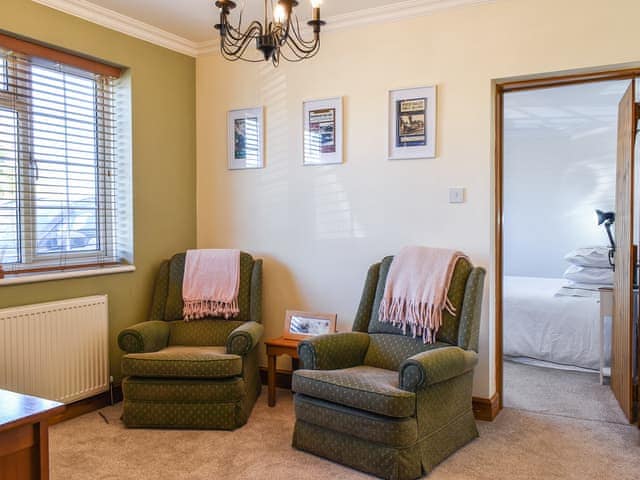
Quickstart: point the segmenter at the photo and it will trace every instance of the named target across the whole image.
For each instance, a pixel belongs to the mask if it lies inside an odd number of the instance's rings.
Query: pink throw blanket
[[[240,269],[240,250],[188,250],[186,256],[186,260],[183,281],[183,299],[184,303],[183,314],[185,320],[198,319],[206,317],[222,317],[226,319],[239,316],[238,298]]]
[[[412,246],[403,248],[393,261],[387,277],[383,299],[379,308],[380,321],[402,327],[405,334],[409,325],[414,337],[421,335],[425,343],[434,343],[439,329],[442,324],[442,311],[445,310],[455,316],[455,308],[448,299],[448,291],[457,260],[466,257],[463,253],[453,250]]]

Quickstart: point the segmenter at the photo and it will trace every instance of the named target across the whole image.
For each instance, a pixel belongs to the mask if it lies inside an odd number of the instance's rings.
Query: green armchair
[[[403,335],[401,329],[378,321],[378,312],[392,258],[387,257],[369,269],[359,308],[351,332],[319,336],[301,342],[298,351],[303,369],[293,373],[293,384],[296,421],[293,438],[293,447],[383,478],[398,480],[418,478],[429,472],[439,463],[478,435],[472,408],[473,371],[478,359],[477,353],[485,269],[473,267],[467,260],[461,258],[456,265],[448,296],[459,314],[455,316],[443,311],[443,323],[435,344],[425,345],[421,339]]]
[[[261,321],[262,260],[254,260],[248,253],[241,253],[240,259],[239,316],[233,320],[207,319],[185,322],[182,318],[182,286],[186,254],[182,253],[162,263],[156,281],[151,309],[150,320],[123,330],[118,337],[119,346],[126,354],[122,357],[123,391],[124,398],[123,421],[127,427],[189,428],[233,430],[246,423],[261,389],[258,365],[258,345],[263,332]]]

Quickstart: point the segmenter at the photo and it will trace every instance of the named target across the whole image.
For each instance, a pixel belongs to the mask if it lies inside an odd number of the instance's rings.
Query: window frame
[[[16,174],[18,238],[17,247],[17,262],[0,263],[0,267],[21,265],[13,274],[27,274],[36,271],[59,271],[64,269],[65,265],[54,265],[54,261],[58,258],[74,260],[68,267],[79,268],[119,264],[115,262],[104,263],[97,261],[100,257],[105,258],[116,257],[115,228],[115,211],[108,206],[106,199],[110,199],[116,194],[114,185],[104,180],[108,177],[109,166],[105,164],[108,158],[113,158],[113,143],[105,138],[103,126],[107,123],[109,114],[100,107],[99,97],[105,90],[107,79],[69,65],[60,68],[61,72],[91,79],[94,83],[95,137],[95,186],[96,206],[94,210],[96,215],[96,249],[83,251],[63,251],[48,253],[38,253],[37,222],[36,211],[35,177],[27,173],[33,168],[33,140],[31,136],[33,125],[33,99],[20,98],[15,89],[17,84],[22,84],[31,92],[31,70],[33,66],[41,65],[46,69],[57,63],[51,60],[21,56],[20,61],[29,65],[29,70],[17,68],[16,60],[18,53],[5,57],[7,79],[13,76],[18,80],[14,82],[7,81],[7,89],[0,89],[0,108],[16,114],[18,145],[16,150],[17,158],[17,170]],[[82,259],[87,259],[86,263],[82,265]],[[114,250],[109,252],[109,245]]]

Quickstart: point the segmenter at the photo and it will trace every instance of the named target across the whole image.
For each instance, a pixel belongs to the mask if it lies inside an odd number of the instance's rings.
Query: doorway
[[[622,215],[633,211],[633,181],[628,182],[628,201],[620,194],[619,161],[619,104],[638,72],[629,70],[497,84],[496,129],[496,377],[500,407],[504,406],[587,419],[625,423],[634,416],[625,401],[636,373],[626,370],[636,364],[630,360],[634,343],[632,327],[625,331],[633,312],[622,307],[632,307],[631,281],[627,281],[629,302],[624,297],[613,315],[614,303],[614,271],[609,265],[609,256],[613,246],[607,232],[614,229],[609,217],[618,209]],[[610,386],[612,337],[623,336],[615,349],[617,360],[613,375],[619,384],[616,393]],[[622,218],[623,227],[615,226],[616,234],[625,239],[624,227],[633,227],[633,218]],[[630,278],[622,263],[616,278],[617,285]],[[633,175],[633,150],[627,161],[632,167],[624,173]],[[627,255],[624,251],[615,258],[623,263]],[[632,252],[632,238],[622,246]]]

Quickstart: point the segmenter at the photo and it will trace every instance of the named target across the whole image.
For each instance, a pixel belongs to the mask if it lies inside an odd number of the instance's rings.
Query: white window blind
[[[0,263],[5,274],[31,273],[43,271],[85,268],[126,263],[131,251],[129,229],[130,189],[119,177],[128,178],[126,162],[116,152],[119,119],[115,99],[118,79],[114,76],[91,72],[53,60],[28,55],[0,47]]]

